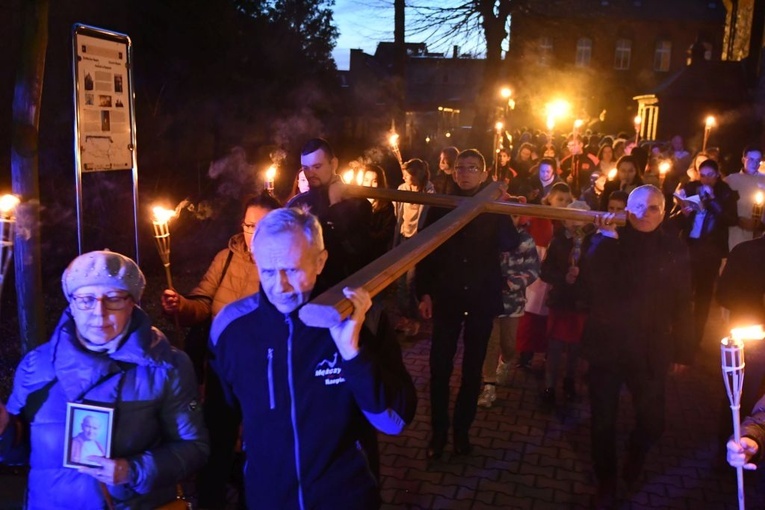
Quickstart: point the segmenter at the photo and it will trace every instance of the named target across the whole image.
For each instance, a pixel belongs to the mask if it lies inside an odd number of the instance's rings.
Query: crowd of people
[[[431,462],[443,459],[451,437],[453,456],[471,454],[471,429],[478,406],[493,407],[513,365],[523,371],[544,360],[544,382],[539,401],[548,408],[559,403],[558,383],[564,400],[574,400],[587,385],[591,407],[592,465],[598,483],[593,508],[614,507],[620,476],[631,489],[639,485],[646,454],[664,432],[666,376],[684,371],[698,353],[713,298],[730,310],[732,321],[765,322],[762,209],[755,195],[765,187],[759,147],[744,147],[740,172],[721,172],[718,150],[691,155],[677,136],[667,145],[638,146],[620,137],[572,134],[561,144],[524,132],[516,149],[500,149],[494,163],[474,149],[443,148],[433,174],[426,160],[415,158],[402,163],[399,191],[414,194],[444,194],[464,198],[489,196],[500,182],[504,200],[570,210],[593,210],[592,221],[543,219],[529,215],[479,214],[396,281],[396,314],[362,288],[343,288],[353,310],[348,318],[329,328],[307,326],[298,313],[307,302],[391,249],[407,250],[417,246],[417,236],[450,213],[447,207],[400,201],[346,197],[335,151],[325,139],[311,139],[302,147],[295,195],[284,206],[267,193],[245,201],[239,231],[217,255],[197,287],[184,296],[171,288],[162,293],[162,311],[195,331],[182,350],[171,345],[140,306],[146,278],[130,258],[108,251],[87,252],[73,260],[61,278],[68,305],[50,342],[28,353],[20,363],[8,405],[0,404],[0,462],[30,464],[27,508],[123,508],[153,508],[174,501],[186,489],[197,496],[201,508],[226,508],[228,484],[238,484],[239,506],[250,508],[379,508],[377,433],[397,434],[413,420],[418,399],[395,332],[416,337],[424,321],[430,321],[430,430],[426,455]],[[745,423],[745,439],[728,442],[728,461],[751,469],[765,441],[765,401],[757,402],[765,371],[754,369],[742,400],[754,413]],[[636,418],[621,471],[617,460],[616,423],[621,388],[631,392]],[[449,383],[459,342],[463,344],[461,380],[451,416]],[[363,186],[387,188],[387,176],[380,166],[369,165],[363,173]],[[91,412],[77,423],[68,416],[77,405]],[[109,446],[97,442],[96,431],[107,428]],[[588,363],[587,381],[579,381],[581,357]],[[97,413],[114,418],[96,422]]]

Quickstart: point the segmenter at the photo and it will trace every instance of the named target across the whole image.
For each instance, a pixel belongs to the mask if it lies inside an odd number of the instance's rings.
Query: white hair
[[[251,251],[254,246],[259,236],[271,236],[287,232],[295,233],[300,232],[304,234],[310,245],[320,251],[324,250],[324,244],[321,224],[316,216],[301,208],[294,207],[276,209],[270,212],[258,223],[251,242]]]

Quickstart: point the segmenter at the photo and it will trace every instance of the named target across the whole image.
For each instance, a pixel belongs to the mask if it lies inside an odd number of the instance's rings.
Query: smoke
[[[223,198],[238,199],[242,195],[242,191],[253,187],[255,180],[255,171],[254,166],[248,163],[245,149],[239,146],[232,148],[229,154],[218,160],[212,162],[208,171],[208,175],[211,179],[220,181],[217,191],[219,196]]]

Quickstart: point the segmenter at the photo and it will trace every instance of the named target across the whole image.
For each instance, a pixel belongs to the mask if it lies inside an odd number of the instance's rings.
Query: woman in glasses
[[[250,251],[250,244],[258,222],[269,212],[281,206],[278,201],[266,192],[244,201],[241,225],[241,231],[231,237],[227,248],[217,253],[201,281],[188,295],[184,296],[171,289],[165,289],[161,298],[163,312],[167,315],[177,315],[180,326],[192,326],[185,340],[185,350],[192,358],[199,383],[204,385],[205,421],[211,433],[212,452],[208,463],[199,477],[199,505],[205,508],[221,508],[225,506],[227,482],[231,479],[235,458],[234,447],[237,442],[240,419],[226,404],[220,384],[212,370],[205,370],[207,355],[207,345],[211,320],[225,305],[258,292],[259,282],[258,272]]]
[[[132,259],[107,250],[86,253],[74,259],[63,273],[62,286],[69,303],[49,342],[28,353],[17,369],[12,393],[5,408],[0,402],[0,461],[7,463],[30,462],[27,498],[27,509],[112,508],[155,508],[175,499],[177,483],[199,469],[204,464],[209,448],[192,367],[187,355],[171,346],[161,332],[151,326],[150,318],[138,305],[145,286],[145,277]],[[91,455],[81,459],[72,454],[72,436],[79,425],[68,403],[88,406],[90,416],[113,416],[99,423],[109,431],[105,455]]]
[[[259,284],[258,274],[250,252],[249,245],[258,222],[269,212],[281,206],[275,198],[265,193],[250,198],[244,203],[241,224],[241,231],[231,237],[226,248],[217,253],[207,271],[197,286],[188,295],[183,296],[171,289],[165,289],[161,299],[163,312],[167,315],[177,315],[181,326],[194,326],[212,318],[227,304],[241,298],[258,292]]]

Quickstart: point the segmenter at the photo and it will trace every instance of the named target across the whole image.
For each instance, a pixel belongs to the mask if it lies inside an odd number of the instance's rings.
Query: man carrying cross
[[[500,252],[513,250],[519,243],[519,236],[509,216],[482,214],[471,221],[455,235],[446,241],[417,266],[415,280],[420,312],[425,319],[434,319],[430,357],[431,383],[431,412],[432,434],[427,452],[430,459],[440,458],[446,445],[450,421],[448,413],[449,383],[460,330],[464,327],[463,338],[464,349],[462,369],[462,380],[455,408],[453,426],[455,454],[466,454],[470,452],[469,430],[475,416],[477,399],[481,389],[481,371],[494,317],[502,313],[502,277],[500,267]],[[457,185],[453,194],[468,197],[473,196],[485,187],[488,175],[483,156],[475,148],[460,152],[455,162],[453,177]],[[429,226],[450,211],[442,208],[430,208],[424,224]]]

